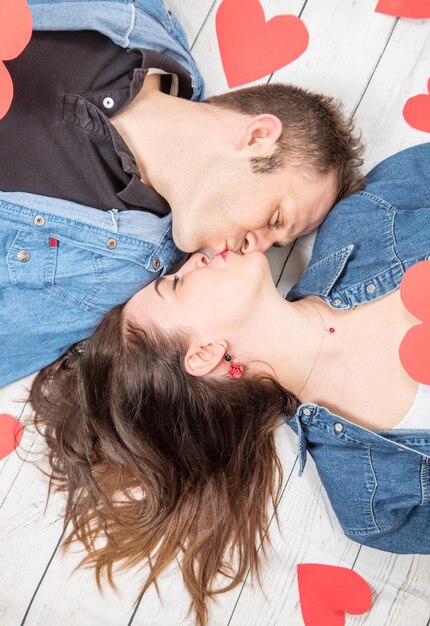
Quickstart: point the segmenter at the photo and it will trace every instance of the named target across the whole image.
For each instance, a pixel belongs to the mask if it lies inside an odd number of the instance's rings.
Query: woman
[[[367,188],[336,205],[318,232],[310,265],[285,301],[275,289],[265,257],[257,252],[242,256],[226,251],[210,260],[203,254],[195,254],[175,276],[165,276],[136,294],[129,302],[112,310],[91,338],[37,376],[30,395],[38,425],[44,425],[54,482],[68,493],[66,523],[71,520],[74,527],[66,542],[79,538],[89,551],[85,561],[95,564],[98,577],[105,566],[110,576],[113,562],[121,561],[125,567],[147,559],[152,569],[142,594],[170,561],[183,551],[181,568],[200,625],[206,624],[206,600],[237,585],[249,568],[258,575],[257,538],[265,544],[269,500],[277,507],[283,471],[274,444],[274,432],[283,416],[298,435],[301,472],[309,449],[346,536],[368,545],[395,552],[430,553],[430,429],[428,389],[418,387],[423,417],[399,430],[417,394],[417,384],[405,374],[398,357],[398,347],[407,330],[418,321],[401,305],[399,284],[407,268],[430,257],[430,143],[401,152],[376,167],[369,176]],[[222,589],[213,582],[218,573],[230,580]],[[105,546],[94,547],[99,534],[105,536]]]

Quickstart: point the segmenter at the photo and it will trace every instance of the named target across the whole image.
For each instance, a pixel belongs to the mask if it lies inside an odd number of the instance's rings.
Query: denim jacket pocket
[[[160,273],[148,270],[139,262],[134,262],[127,258],[116,257],[59,240],[58,254],[54,285],[50,287],[50,292],[64,301],[79,307],[86,311],[91,311],[98,314],[103,314],[115,305],[125,302],[134,294],[152,281]]]
[[[92,302],[100,289],[104,280],[100,255],[86,249],[49,236],[46,232],[41,233],[23,229],[17,231],[14,239],[8,250],[6,258],[10,283],[20,289],[45,290],[50,293],[54,294],[62,300],[88,311],[94,308]]]
[[[54,286],[57,261],[58,247],[50,244],[50,238],[46,234],[38,233],[28,230],[17,230],[12,243],[9,248],[6,255],[6,261],[9,274],[10,283],[18,288],[45,289]]]
[[[94,301],[106,278],[103,270],[102,255],[96,253],[83,247],[77,246],[60,240],[57,248],[58,252],[54,283],[50,287],[52,293],[56,294],[61,300],[77,306],[84,310],[89,311],[95,308]]]
[[[373,497],[372,508],[376,523],[381,532],[386,532],[403,525],[406,519],[414,508],[423,505],[428,505],[428,483],[429,465],[425,457],[395,446],[388,447],[382,446],[370,446],[369,455],[375,478],[376,486]]]
[[[358,535],[364,535],[380,531],[374,512],[374,499],[378,484],[372,461],[370,446],[350,436],[344,431],[336,429],[337,424],[328,423],[315,418],[311,427],[305,431],[307,449],[315,461],[318,473],[324,486],[333,509],[344,532],[347,536]]]
[[[371,441],[376,435],[363,429],[362,437],[356,436],[356,432],[359,427],[340,420],[319,420],[317,416],[313,421],[313,427],[306,431],[307,447],[316,463],[317,469],[330,501],[344,532],[349,538],[362,543],[373,537],[382,536],[405,525],[406,521],[417,507],[429,504],[428,496],[430,476],[428,458],[424,455],[389,441]]]

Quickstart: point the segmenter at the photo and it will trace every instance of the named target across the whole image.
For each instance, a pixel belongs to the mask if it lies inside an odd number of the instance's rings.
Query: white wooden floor
[[[29,427],[18,453],[11,454],[0,463],[0,626],[69,626],[185,626],[194,623],[186,615],[188,603],[178,568],[173,566],[160,582],[163,604],[158,600],[155,590],[151,589],[137,608],[132,607],[141,578],[137,570],[117,576],[118,595],[107,588],[103,596],[98,593],[91,571],[71,572],[81,557],[77,552],[64,555],[60,549],[62,497],[53,497],[45,511],[47,481],[32,465],[23,461],[44,445]],[[272,75],[271,80],[290,82],[336,96],[342,100],[347,111],[353,112],[367,144],[366,169],[387,156],[403,148],[430,140],[430,135],[411,129],[402,118],[402,108],[408,97],[425,92],[430,72],[430,20],[400,20],[374,13],[375,0],[261,0],[268,19],[276,14],[288,12],[301,16],[310,32],[310,47],[300,59]],[[297,477],[296,438],[287,426],[282,426],[276,435],[284,466],[285,486],[280,507],[281,530],[271,524],[273,551],[264,569],[264,593],[246,581],[242,587],[220,597],[219,605],[210,606],[210,626],[302,626],[295,565],[303,561],[352,567],[367,580],[373,589],[374,601],[369,613],[361,616],[347,616],[347,626],[430,626],[430,556],[397,556],[362,547],[344,538],[323,491],[310,458],[303,478]],[[221,0],[170,0],[168,4],[182,20],[207,83],[207,95],[227,91],[215,35],[215,14]],[[286,249],[269,252],[274,275],[281,291],[285,291],[305,268],[313,238],[309,235]],[[10,413],[24,420],[30,413],[29,407],[16,401],[24,398],[31,378],[0,389],[0,413]]]

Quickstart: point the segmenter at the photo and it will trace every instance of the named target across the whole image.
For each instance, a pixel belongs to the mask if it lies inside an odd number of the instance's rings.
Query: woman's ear
[[[190,346],[185,356],[184,363],[187,373],[193,376],[205,376],[212,372],[223,362],[226,351],[226,347],[225,342],[220,342],[216,343],[211,343],[201,346]]]

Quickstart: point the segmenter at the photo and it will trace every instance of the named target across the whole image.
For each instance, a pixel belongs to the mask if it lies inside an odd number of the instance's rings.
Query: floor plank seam
[[[399,21],[399,18],[396,18],[393,25],[383,49],[368,80],[366,84],[359,100],[357,104],[354,108],[351,117],[354,118],[363,100],[372,81],[378,67],[386,51],[386,50]]]
[[[24,625],[26,621],[32,606],[45,577],[52,562],[54,558],[58,551],[60,545],[64,536],[66,528],[64,528],[62,532],[55,548],[50,558],[31,598],[27,607],[26,611],[20,624],[20,626]]]
[[[295,239],[291,247],[291,248],[287,254],[284,262],[282,268],[280,275],[276,283],[277,288],[278,287],[282,278],[284,272],[286,268],[288,260],[289,260],[296,246],[296,242],[299,240]]]
[[[217,4],[217,0],[214,0],[205,18],[196,35],[193,42],[190,47],[191,52],[192,52],[195,45],[198,41],[200,35],[211,16],[216,4]]]
[[[27,461],[27,458],[31,451],[35,442],[40,436],[41,435],[37,435],[33,440],[29,450],[27,450],[25,458],[23,460],[20,456],[21,464],[8,490],[0,504],[0,510],[1,510],[11,491],[24,466],[25,463],[32,463],[31,461]]]
[[[246,584],[248,580],[250,574],[250,570],[249,568],[242,583],[238,596],[234,605],[228,622],[226,626],[230,626],[232,620]],[[297,456],[288,476],[285,481],[279,500],[278,507],[284,497],[285,491],[298,463],[298,456]],[[269,522],[265,532],[264,537],[266,536],[270,529],[273,520],[275,516],[275,511],[273,511]],[[259,553],[262,545],[261,541],[257,549],[257,553]],[[265,595],[263,590],[261,590],[264,596]]]

